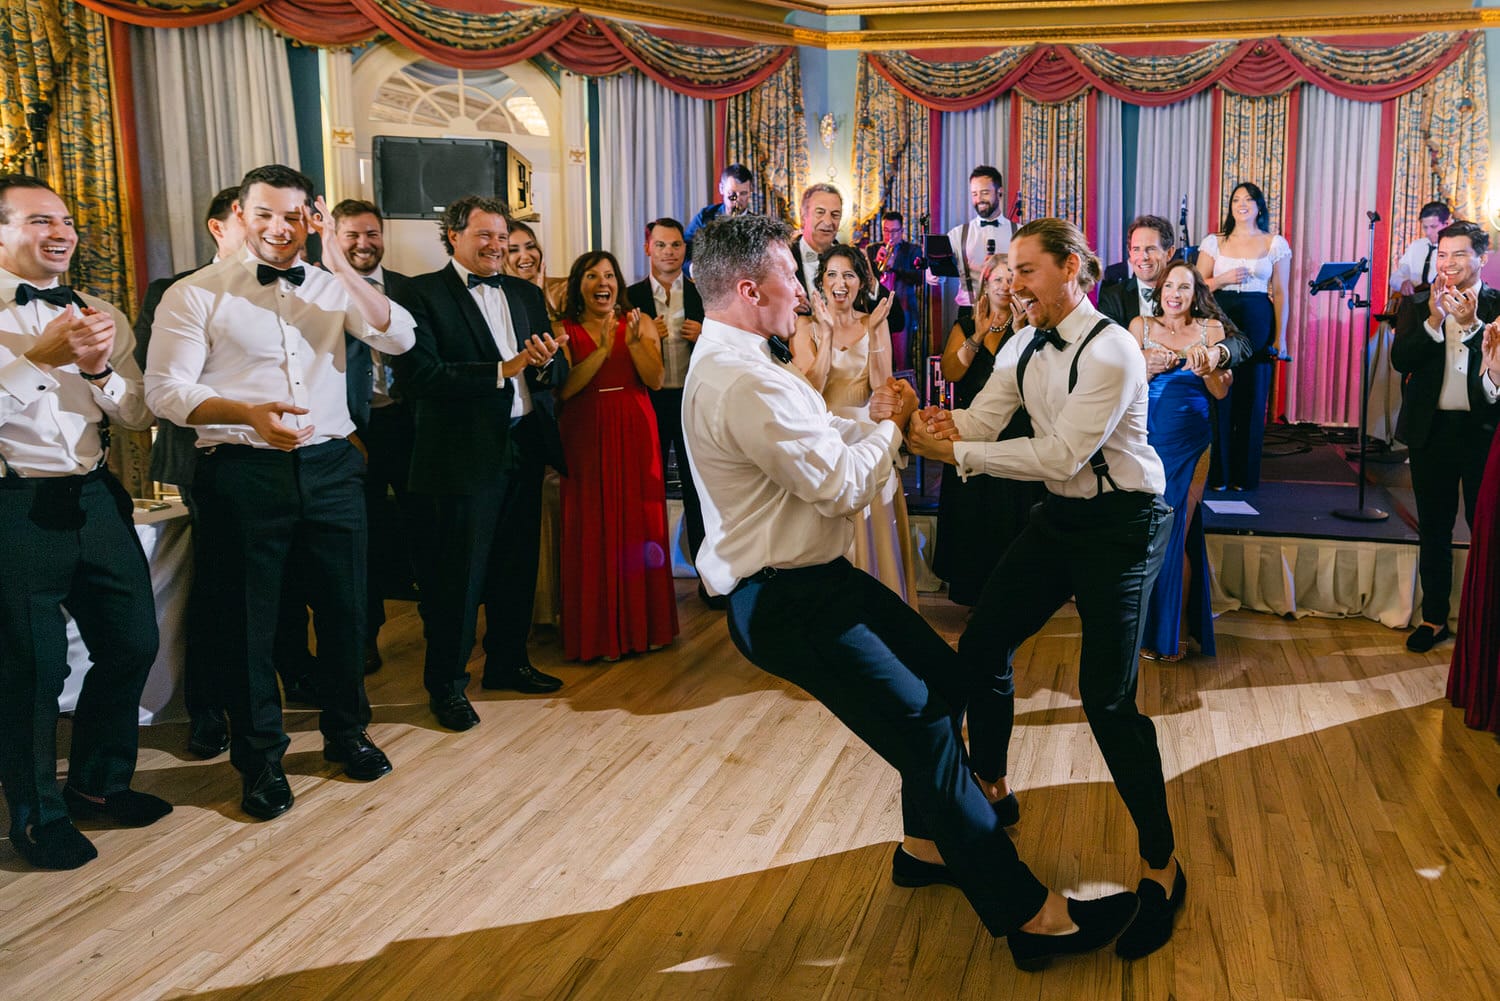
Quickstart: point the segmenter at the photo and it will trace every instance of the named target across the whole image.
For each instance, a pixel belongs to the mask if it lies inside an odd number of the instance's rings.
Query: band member
[[[980,274],[987,259],[992,255],[1006,253],[1012,236],[1012,226],[1002,209],[1002,174],[993,166],[979,165],[970,174],[970,196],[975,216],[949,230],[947,236],[954,254],[960,282],[954,302],[962,310],[970,310],[982,293]],[[940,280],[929,272],[928,284],[937,284]]]
[[[894,297],[896,305],[900,307],[899,316],[905,322],[898,323],[893,315],[890,329],[896,369],[914,368],[915,361],[912,356],[919,320],[918,299],[922,276],[920,268],[920,248],[905,238],[903,217],[900,212],[888,211],[881,214],[881,242],[866,248],[878,284]]]
[[[1423,205],[1418,218],[1423,235],[1408,245],[1390,276],[1390,290],[1404,296],[1423,289],[1430,285],[1436,273],[1435,260],[1439,232],[1451,222],[1451,211],[1445,202],[1433,201]]]

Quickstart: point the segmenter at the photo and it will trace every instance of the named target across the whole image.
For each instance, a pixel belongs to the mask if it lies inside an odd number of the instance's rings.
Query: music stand
[[[1357,506],[1353,508],[1339,508],[1330,512],[1336,517],[1347,520],[1367,522],[1383,521],[1389,517],[1387,511],[1366,505],[1366,437],[1370,386],[1369,365],[1369,337],[1371,301],[1358,295],[1356,287],[1361,277],[1370,273],[1369,258],[1363,258],[1356,262],[1325,262],[1309,285],[1310,294],[1315,295],[1321,292],[1338,291],[1352,314],[1362,307],[1366,312],[1362,341],[1361,406],[1358,430],[1359,442],[1359,458],[1357,476]],[[1370,212],[1370,232],[1371,250],[1373,255],[1374,225],[1379,218],[1378,214]]]
[[[923,407],[932,404],[928,361],[931,350],[930,307],[933,288],[924,282],[921,300],[922,314],[919,330],[918,361],[916,372],[918,394]],[[923,254],[928,271],[934,275],[945,278],[960,278],[952,243],[945,233],[927,233],[923,239]],[[918,487],[918,496],[925,497],[926,486],[925,471],[925,460],[919,455],[916,460]],[[927,220],[923,217],[924,229]]]

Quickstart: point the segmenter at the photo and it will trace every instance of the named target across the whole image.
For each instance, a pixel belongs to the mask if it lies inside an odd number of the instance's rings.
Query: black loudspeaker
[[[373,142],[375,202],[385,217],[393,219],[438,219],[449,202],[470,194],[499,197],[507,203],[514,218],[526,219],[535,216],[532,169],[530,162],[502,141],[494,140],[375,136]]]

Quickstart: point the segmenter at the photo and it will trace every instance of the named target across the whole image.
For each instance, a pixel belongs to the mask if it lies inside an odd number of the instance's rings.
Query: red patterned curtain
[[[569,71],[592,76],[610,75],[633,68],[676,92],[703,99],[727,98],[751,90],[775,74],[795,50],[791,47],[747,44],[739,40],[694,32],[640,26],[591,17],[576,10],[528,6],[495,0],[443,0],[441,6],[416,0],[78,0],[85,5],[116,20],[153,28],[188,27],[253,13],[298,42],[320,46],[352,45],[384,35],[441,64],[468,69],[497,67],[545,54]]]

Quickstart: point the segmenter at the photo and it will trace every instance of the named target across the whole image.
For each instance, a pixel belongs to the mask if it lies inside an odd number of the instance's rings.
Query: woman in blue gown
[[[1214,402],[1227,396],[1231,374],[1212,367],[1205,359],[1207,349],[1224,338],[1224,318],[1202,276],[1190,265],[1179,262],[1169,267],[1156,286],[1153,315],[1136,317],[1129,328],[1143,347],[1149,376],[1148,440],[1163,462],[1167,480],[1164,499],[1175,511],[1166,557],[1150,597],[1144,626],[1143,655],[1172,662],[1182,658],[1181,634],[1185,581],[1192,588],[1186,599],[1189,629],[1205,655],[1215,654],[1205,540],[1199,503],[1207,476],[1207,453],[1213,437]]]

